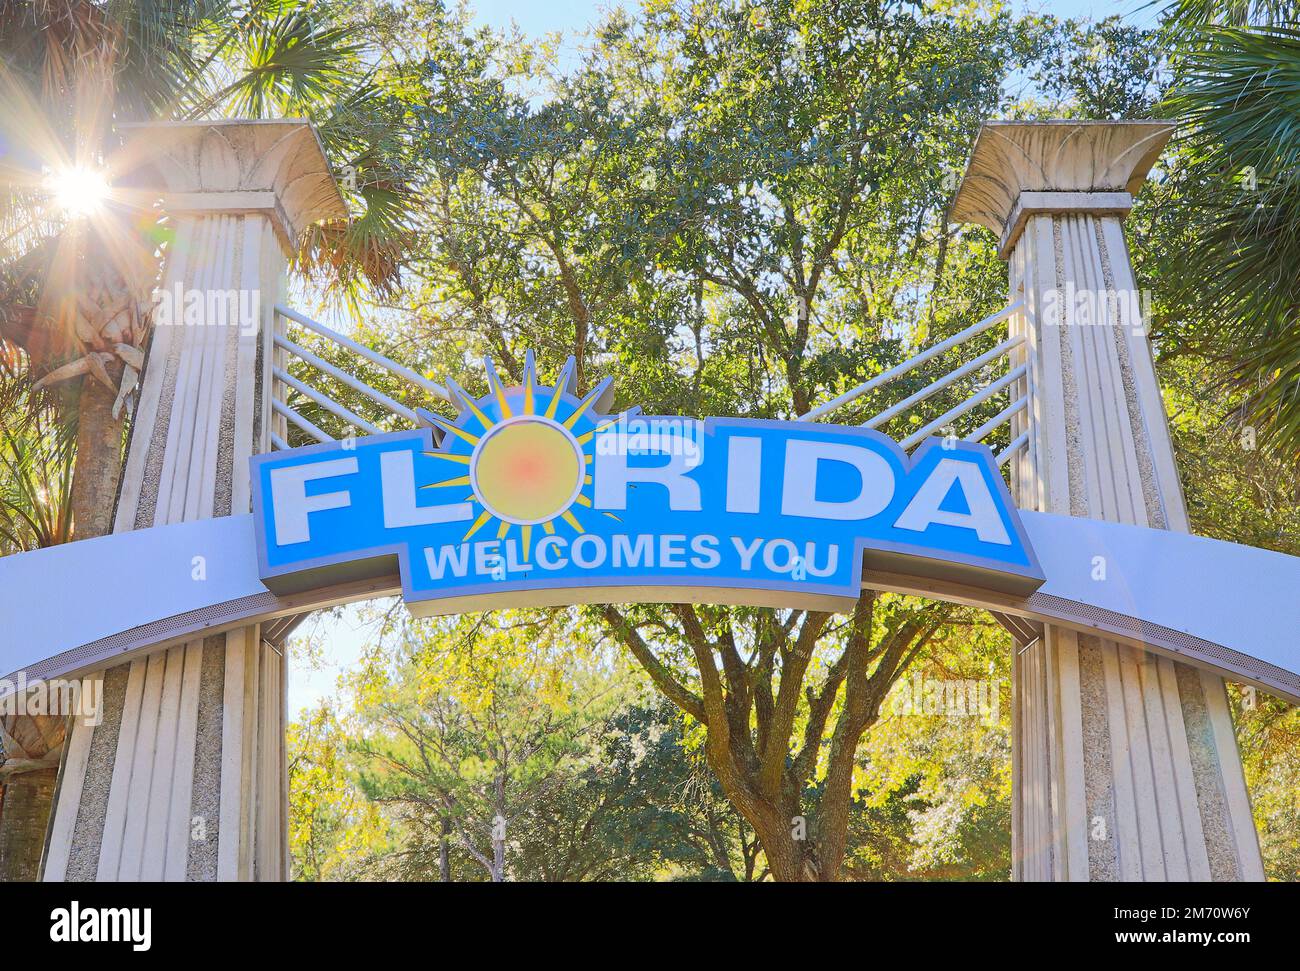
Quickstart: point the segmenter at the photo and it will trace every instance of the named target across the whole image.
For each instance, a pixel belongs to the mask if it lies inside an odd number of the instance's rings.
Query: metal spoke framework
[[[862,421],[864,426],[875,429],[894,420],[911,416],[925,424],[900,439],[900,445],[908,451],[935,433],[955,434],[970,442],[983,442],[1005,425],[1011,425],[1009,444],[996,455],[1000,467],[1029,445],[1030,437],[1028,426],[1031,375],[1025,357],[1023,329],[1008,336],[989,350],[963,361],[974,339],[1025,311],[1023,301],[1017,301],[944,340],[927,347],[900,364],[860,384],[799,417],[798,421],[815,421],[911,373],[928,362],[950,355],[956,357],[949,370],[919,389]],[[927,421],[919,406],[951,386],[994,367],[1005,357],[1007,371],[975,388],[968,397]],[[971,422],[962,418],[987,402],[1006,398],[1007,404],[992,417],[963,434],[956,429]]]
[[[934,434],[954,435],[970,442],[983,442],[1007,424],[1010,441],[996,456],[1000,467],[1029,445],[1031,374],[1026,360],[1024,328],[1018,329],[987,350],[971,355],[976,339],[1025,311],[1023,301],[1014,301],[1002,309],[802,415],[795,420],[814,422],[908,375],[929,362],[943,359],[949,369],[927,384],[861,421],[866,428],[878,429],[898,419],[921,425],[898,440],[909,451]],[[277,305],[272,412],[280,419],[270,438],[274,449],[288,449],[287,424],[291,424],[321,443],[335,439],[288,403],[290,390],[298,393],[360,433],[375,434],[384,430],[327,394],[313,381],[324,375],[364,395],[408,427],[423,424],[416,412],[354,375],[369,361],[424,392],[447,401],[454,401],[445,386],[288,307]],[[355,367],[350,369],[331,363],[293,339],[288,330],[288,323],[331,341]],[[933,416],[934,408],[924,408],[935,396],[964,382],[974,387],[964,399]],[[1006,403],[989,419],[976,424],[970,414],[989,402],[995,404]],[[313,376],[305,379],[290,372],[290,361],[299,361]],[[999,376],[988,376],[988,371],[1000,369],[1005,358],[1005,368]]]
[[[270,436],[273,449],[282,450],[291,447],[287,440],[287,424],[292,424],[320,443],[334,441],[334,437],[288,404],[289,391],[296,391],[362,434],[374,434],[385,431],[327,394],[317,383],[321,376],[327,376],[367,397],[400,421],[410,426],[422,424],[416,412],[356,376],[366,361],[378,366],[423,392],[448,401],[453,400],[445,387],[335,330],[283,305],[276,305],[277,321],[273,340],[276,359],[272,367],[273,387],[272,411],[280,418]],[[347,368],[332,364],[291,337],[288,330],[289,322],[332,342],[355,367]],[[291,362],[296,359],[311,373],[306,380],[290,373]]]

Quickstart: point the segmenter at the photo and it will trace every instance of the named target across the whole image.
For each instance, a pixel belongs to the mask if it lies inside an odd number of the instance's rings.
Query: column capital
[[[132,180],[139,189],[163,191],[165,208],[171,213],[264,213],[269,217],[283,246],[291,248],[307,225],[322,219],[347,217],[347,211],[314,126],[304,119],[227,120],[132,123],[120,126],[128,141],[127,155],[140,163]]]
[[[1083,211],[1124,216],[1175,127],[1173,123],[1153,120],[1123,121],[1045,120],[1041,121],[991,121],[984,124],[976,140],[960,186],[950,208],[949,221],[983,225],[1000,234],[999,256],[1007,258],[1030,214]]]

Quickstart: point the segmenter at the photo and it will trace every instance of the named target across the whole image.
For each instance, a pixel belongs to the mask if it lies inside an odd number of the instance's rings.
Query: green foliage
[[[374,651],[347,684],[348,714],[340,716],[329,703],[305,715],[289,732],[292,845],[295,875],[300,879],[511,879],[551,881],[664,878],[725,880],[762,878],[757,841],[700,762],[686,747],[682,723],[660,702],[652,702],[607,653],[584,643],[581,633],[546,620],[500,616],[493,621],[462,619],[404,627],[394,648]]]
[[[1243,427],[1239,419],[1244,406],[1244,397],[1222,388],[1213,369],[1200,360],[1190,357],[1173,357],[1164,362],[1161,371],[1174,441],[1179,459],[1188,511],[1194,533],[1300,556],[1300,484],[1292,464],[1267,447],[1249,426]]]
[[[684,3],[654,2],[634,16],[617,10],[592,33],[578,67],[560,74],[550,49],[479,29],[439,4],[413,3],[383,22],[401,56],[383,64],[375,80],[405,106],[412,139],[408,173],[425,200],[409,258],[412,285],[399,297],[411,316],[379,332],[414,368],[480,389],[474,355],[488,353],[517,380],[524,348],[536,349],[544,373],[574,354],[583,387],[615,374],[620,403],[662,413],[789,417],[898,363],[924,343],[949,335],[1002,304],[1006,274],[989,233],[948,226],[945,210],[974,134],[990,114],[1141,118],[1160,111],[1169,76],[1165,38],[1111,19],[1095,23],[1010,15],[987,8],[926,14],[914,4]],[[1009,791],[1005,704],[998,725],[889,714],[887,691],[910,673],[1006,681],[1005,638],[988,625],[947,627],[919,651],[879,663],[890,636],[934,609],[904,598],[881,597],[872,617],[826,623],[813,616],[731,608],[594,610],[579,626],[615,637],[686,716],[681,746],[710,770],[749,824],[761,818],[773,848],[806,807],[813,849],[793,850],[833,873],[837,826],[846,832],[845,877],[1006,877]],[[1198,187],[1175,162],[1133,217],[1144,279],[1155,281],[1162,368],[1199,351],[1197,327],[1209,317],[1164,284],[1206,227],[1195,219],[1169,219]],[[1289,522],[1296,506],[1277,487],[1272,457],[1247,457],[1263,491],[1229,509],[1237,461],[1221,451],[1219,400],[1200,395],[1174,417],[1181,455],[1205,471],[1188,495],[1196,518],[1218,522],[1220,532]],[[572,822],[552,804],[529,813],[539,838],[518,845],[542,872],[563,872],[552,851]],[[566,776],[547,792],[590,809],[627,780],[616,772],[607,778]],[[855,649],[866,653],[873,694],[865,719],[849,716],[844,674]],[[716,691],[730,723],[724,750],[705,710]],[[933,400],[934,415],[966,397],[986,373]],[[836,417],[859,421],[888,402],[869,395]],[[941,373],[940,363],[909,376],[900,393],[916,390]],[[743,825],[731,840],[729,872],[741,876]],[[902,438],[924,419],[910,414],[881,429]],[[793,701],[792,716],[772,721],[772,703],[784,694]],[[700,673],[720,663],[722,684],[712,689]],[[788,767],[755,770],[778,750]]]
[[[864,743],[858,796],[866,819],[875,821],[875,827],[860,835],[848,865],[855,875],[871,879],[937,879],[1004,880],[1009,877],[1011,657],[1003,630],[986,615],[971,614],[948,626],[926,655],[894,689],[883,707],[882,718]]]
[[[1035,64],[1027,71],[1032,95],[1015,109],[1017,118],[1072,117],[1093,119],[1154,117],[1160,114],[1160,102],[1168,82],[1167,49],[1160,33],[1126,24],[1118,15],[1096,21],[1047,18],[1036,38]]]
[[[1235,685],[1230,691],[1243,764],[1268,880],[1300,882],[1300,708]]]
[[[364,800],[354,784],[347,762],[347,735],[337,713],[328,701],[288,726],[286,744],[289,755],[289,845],[294,879],[315,882],[354,878],[365,873],[375,857],[384,851],[391,839],[390,828],[373,803]]]
[[[435,831],[441,841],[452,834],[492,880],[505,879],[508,849],[520,805],[528,805],[560,784],[563,775],[590,755],[589,735],[618,697],[621,675],[600,653],[585,649],[577,632],[565,628],[561,614],[538,617],[469,617],[405,626],[394,650],[373,653],[351,681],[358,736],[352,746],[360,787],[371,801],[394,808],[415,837]]]
[[[761,880],[758,842],[740,815],[730,805],[697,753],[688,751],[680,717],[665,703],[631,698],[604,721],[595,737],[591,759],[577,771],[564,776],[524,809],[515,848],[515,873],[539,880],[666,879],[697,881]]]
[[[1177,112],[1194,123],[1166,157],[1129,223],[1140,277],[1155,293],[1154,343],[1196,531],[1296,553],[1300,531],[1293,456],[1276,447],[1298,434],[1296,393],[1296,32],[1244,26],[1283,19],[1287,3],[1179,0],[1167,32],[1010,13],[996,3],[648,1],[637,14],[616,9],[593,30],[573,68],[560,71],[554,45],[473,27],[468,11],[437,2],[68,3],[6,3],[0,28],[8,88],[3,131],[20,135],[32,105],[65,151],[89,125],[111,155],[110,119],[282,113],[315,119],[356,219],[310,228],[297,264],[367,319],[354,336],[427,375],[481,390],[480,353],[518,380],[525,348],[548,374],[573,354],[582,388],[615,375],[620,404],[668,414],[794,417],[1002,306],[1007,283],[990,232],[949,226],[945,213],[975,133],[989,116],[1136,117]],[[338,700],[310,713],[290,731],[293,859],[300,879],[528,879],[1005,878],[1009,821],[1007,638],[983,616],[883,594],[850,617],[726,607],[527,611],[389,626]],[[1297,874],[1295,712],[1265,699],[1251,708],[1237,697],[1244,758],[1272,875]],[[30,425],[6,424],[0,444],[0,527],[6,548],[51,541],[61,531],[62,441]],[[9,181],[0,211],[0,335],[25,338],[58,225],[30,217],[43,204],[30,179]],[[897,708],[915,682],[987,682],[1002,703],[992,720]],[[78,57],[111,49],[107,101],[79,119]],[[942,373],[941,360],[835,416],[857,422]],[[330,378],[311,379],[370,423],[391,428],[388,412]],[[376,367],[357,376],[408,405],[442,408]],[[344,432],[336,417],[295,391],[289,403],[333,436]],[[935,416],[996,374],[959,381],[929,403]],[[909,414],[881,427],[901,439],[925,419]],[[299,332],[306,347],[342,364],[332,343]],[[1241,420],[1272,435],[1246,448]],[[8,155],[4,164],[35,172],[42,160]],[[965,418],[972,428],[997,411],[990,402]],[[0,387],[6,405],[23,397],[12,381]],[[1258,184],[1247,194],[1237,173],[1247,165]]]
[[[942,334],[998,305],[1001,271],[990,252],[977,273],[962,252],[946,273],[940,256],[952,234],[941,219],[967,144],[999,100],[1004,59],[1028,48],[1006,16],[920,19],[907,4],[850,4],[835,11],[778,5],[727,4],[706,14],[686,6],[654,5],[638,20],[617,13],[597,31],[582,70],[558,76],[541,57],[507,40],[470,32],[436,8],[417,4],[401,28],[418,31],[417,59],[394,69],[394,82],[411,99],[421,163],[428,172],[426,218],[412,262],[425,286],[411,301],[421,315],[411,328],[426,345],[446,346],[455,372],[462,352],[489,352],[516,378],[522,348],[533,347],[545,372],[574,353],[585,386],[588,366],[619,374],[622,399],[665,412],[788,415],[899,360],[929,330]]]
[[[1175,262],[1169,267],[1168,282],[1178,303],[1200,305],[1206,321],[1199,340],[1212,345],[1233,365],[1229,376],[1245,395],[1243,417],[1293,460],[1300,456],[1300,231],[1300,73],[1300,32],[1295,27],[1295,3],[1182,3],[1175,5],[1170,25],[1182,42],[1176,59],[1177,83],[1167,107],[1186,122],[1180,159],[1185,168],[1184,219],[1194,221],[1201,260]]]
[[[0,370],[0,379],[16,392],[15,401],[0,407],[0,555],[60,544],[72,539],[71,495],[75,428],[58,421],[57,412],[49,406],[29,406],[25,387],[9,373]]]

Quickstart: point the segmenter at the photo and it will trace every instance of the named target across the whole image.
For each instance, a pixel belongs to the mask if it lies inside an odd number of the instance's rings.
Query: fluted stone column
[[[1166,123],[1049,121],[986,123],[953,206],[954,221],[979,223],[1001,234],[1001,256],[1009,262],[1011,295],[1027,304],[1011,325],[1027,337],[1015,365],[1028,359],[1032,407],[1011,432],[1029,431],[1029,444],[1012,466],[1012,489],[1023,508],[1186,532],[1187,516],[1121,221],[1173,128]],[[1260,880],[1264,874],[1222,678],[1138,647],[1048,626],[1039,640],[1016,644],[1013,685],[1013,877],[1023,880]],[[1080,549],[1098,583],[1106,581],[1105,550]]]
[[[269,448],[273,307],[284,295],[286,259],[301,231],[314,220],[347,214],[313,128],[301,120],[174,123],[138,127],[131,142],[136,157],[150,165],[142,198],[159,197],[168,218],[163,273],[154,310],[154,325],[115,516],[116,532],[250,511],[248,458]],[[153,652],[103,672],[105,718],[97,728],[75,721],[66,748],[43,870],[45,880],[279,880],[287,877],[284,659],[254,626]],[[203,582],[206,565],[199,556],[192,564],[192,581]]]

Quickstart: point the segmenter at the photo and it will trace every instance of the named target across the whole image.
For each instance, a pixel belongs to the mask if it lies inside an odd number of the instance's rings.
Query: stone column
[[[284,296],[287,257],[303,229],[317,219],[347,215],[313,127],[300,120],[170,123],[135,127],[131,153],[150,168],[140,181],[166,212],[163,273],[154,309],[154,324],[114,520],[115,532],[250,511],[249,456],[269,448],[273,307]],[[281,880],[287,877],[284,659],[255,626],[159,650],[104,671],[104,718],[96,728],[74,720],[66,748],[43,870],[45,880]],[[198,556],[191,566],[193,582],[202,582],[208,565]]]
[[[1011,296],[1027,305],[1011,324],[1027,338],[1014,365],[1028,360],[1032,407],[1011,433],[1029,432],[1029,444],[1011,467],[1012,489],[1022,508],[1186,532],[1189,525],[1121,221],[1173,129],[1163,122],[988,122],[981,132],[951,213],[953,221],[978,223],[1000,234],[1000,255],[1009,262]],[[1041,639],[1016,644],[1013,684],[1013,877],[1023,880],[1261,880],[1262,863],[1222,678],[1134,646],[1047,626]],[[1081,549],[1099,583],[1105,580],[1105,550]]]

